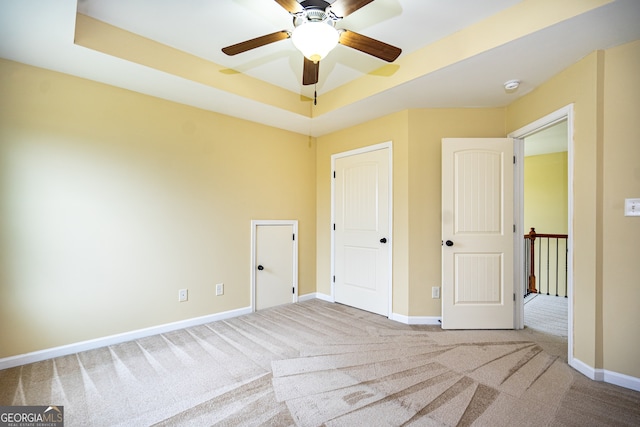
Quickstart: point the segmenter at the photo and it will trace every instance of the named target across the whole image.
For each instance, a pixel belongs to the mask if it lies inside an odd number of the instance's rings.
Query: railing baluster
[[[540,240],[538,247],[538,277],[542,278],[542,272],[541,268],[542,264],[542,244]],[[542,287],[540,287],[540,291],[542,291]]]
[[[546,285],[547,283],[547,295],[549,295],[550,288],[549,271],[549,263],[550,259],[549,254],[549,248],[550,240],[551,239],[547,238],[547,258],[547,269],[546,273],[547,280]]]
[[[568,244],[568,240],[565,240],[565,298],[568,298],[568,249],[569,251]]]
[[[525,263],[525,267],[523,273],[523,283],[527,283],[527,286],[525,286],[524,297],[528,296],[530,293],[528,283],[527,281],[530,270],[530,248],[529,243],[527,240],[527,236],[525,236],[524,243],[524,251],[525,255],[524,257]]]
[[[560,240],[561,239],[556,239],[556,296],[558,296],[558,247],[559,249],[558,243]]]
[[[564,258],[564,298],[568,297],[568,247],[566,234],[546,234],[536,233],[535,228],[532,227],[528,235],[524,235],[525,245],[525,272],[524,270],[525,281],[528,277],[528,286],[525,292],[525,296],[531,293],[542,293],[544,286],[546,285],[546,294],[551,296],[551,247],[550,240],[555,238],[555,286],[556,296],[560,296],[560,257],[559,253],[560,249],[560,239],[564,240],[565,257]],[[538,260],[538,272],[537,277],[543,279],[542,270],[543,256],[546,256],[546,284],[542,279],[536,284],[536,275],[535,271],[536,255]],[[542,239],[546,239],[547,243],[546,248],[546,255],[542,250]],[[538,253],[535,252],[535,242],[536,238],[540,239],[538,246]]]

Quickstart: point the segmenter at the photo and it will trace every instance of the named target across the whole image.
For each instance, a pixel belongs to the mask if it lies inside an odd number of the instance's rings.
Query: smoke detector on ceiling
[[[520,82],[519,80],[510,80],[504,83],[504,87],[506,91],[514,91],[519,88]]]

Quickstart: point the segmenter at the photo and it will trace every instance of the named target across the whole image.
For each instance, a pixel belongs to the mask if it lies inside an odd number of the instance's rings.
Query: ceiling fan
[[[303,85],[311,85],[318,83],[319,69],[319,63],[338,43],[392,63],[400,54],[402,50],[396,47],[346,29],[339,29],[335,27],[336,23],[374,0],[337,0],[332,3],[322,0],[305,0],[301,2],[294,0],[274,0],[293,16],[294,31],[284,30],[265,35],[229,46],[222,49],[225,54],[234,55],[285,39],[292,38],[293,44],[304,54],[303,75]]]

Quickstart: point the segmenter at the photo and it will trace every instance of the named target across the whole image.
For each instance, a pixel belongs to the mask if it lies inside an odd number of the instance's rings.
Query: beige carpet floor
[[[568,298],[552,296],[543,294],[532,294],[525,299],[524,308],[524,323],[526,328],[530,328],[542,332],[564,337],[568,337]]]
[[[444,331],[434,326],[410,326],[342,305],[313,300],[72,355],[0,371],[0,405],[64,405],[66,426],[207,426],[296,426],[640,426],[640,393],[587,379],[566,364],[566,339],[530,329],[519,331]]]

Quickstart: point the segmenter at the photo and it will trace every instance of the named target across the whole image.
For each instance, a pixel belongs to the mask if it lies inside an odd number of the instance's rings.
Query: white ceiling
[[[568,151],[568,124],[566,119],[551,126],[547,127],[524,138],[525,156],[533,156]]]
[[[174,101],[305,134],[318,136],[408,108],[470,107],[501,107],[507,105],[594,50],[608,48],[640,38],[640,0],[619,0],[431,73],[321,115],[313,119],[82,47],[74,44],[75,14],[78,12],[305,96],[311,96],[314,88],[301,86],[302,57],[288,39],[232,57],[222,54],[222,47],[276,31],[293,28],[290,15],[273,0],[5,0],[0,3],[0,57],[78,76]],[[338,23],[338,27],[352,30],[402,48],[403,52],[400,58],[515,4],[521,0],[375,0]],[[343,46],[338,46],[321,64],[317,90],[321,100],[322,94],[348,83],[387,63]],[[522,85],[515,93],[507,93],[501,85],[509,79],[521,79]]]
[[[154,0],[152,9],[149,0],[79,0],[78,5],[79,12],[97,19],[263,80],[297,93],[313,95],[313,87],[301,86],[303,57],[289,39],[230,57],[221,52],[222,47],[281,30],[293,30],[292,16],[273,0]],[[336,27],[349,29],[402,48],[405,55],[519,2],[521,0],[454,0],[455,7],[437,7],[443,0],[376,0],[338,23]],[[337,87],[378,68],[385,63],[378,59],[340,45],[321,63],[321,74],[317,89],[320,94]],[[398,31],[399,27],[407,31]]]

